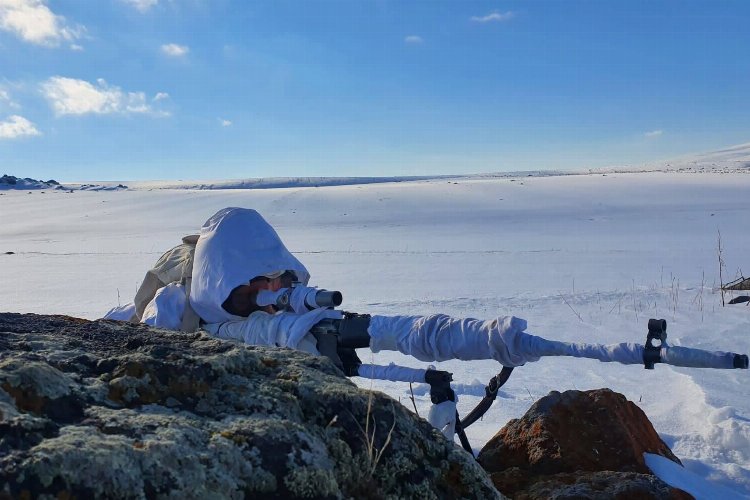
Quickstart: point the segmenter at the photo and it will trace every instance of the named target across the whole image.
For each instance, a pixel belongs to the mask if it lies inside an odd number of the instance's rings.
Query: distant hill
[[[694,173],[750,173],[750,142],[714,151],[680,157],[673,159],[647,163],[639,166],[626,165],[592,169],[564,170],[541,170],[481,173],[476,174],[446,175],[368,177],[276,177],[212,180],[156,180],[134,181],[97,181],[93,183],[69,182],[63,186],[54,180],[44,181],[5,175],[0,178],[0,190],[15,189],[59,189],[96,191],[168,189],[224,190],[229,189],[261,189],[319,187],[383,183],[425,181],[454,181],[460,179],[515,178],[526,177],[540,177],[613,173],[626,173],[658,171]]]
[[[467,176],[441,176],[401,176],[379,177],[274,177],[235,179],[193,180],[157,180],[135,181],[97,181],[97,185],[110,187],[122,182],[127,182],[128,188],[137,190],[156,189],[185,189],[208,190],[245,189],[266,189],[337,186],[393,182],[402,182],[426,180],[462,178]],[[68,185],[76,189],[86,189],[87,184],[68,183]]]
[[[697,173],[705,172],[728,173],[750,173],[750,142],[716,151],[645,164],[638,166],[630,165],[616,166],[593,169],[516,171],[453,175],[371,177],[275,177],[215,180],[152,180],[127,182],[129,189],[141,190],[154,189],[196,189],[201,190],[290,188],[319,187],[384,183],[424,181],[436,181],[449,182],[461,179],[479,179],[541,177],[617,173],[628,173],[658,171]],[[100,181],[95,185],[102,189],[123,188],[122,181]],[[85,184],[68,184],[75,189],[91,189]]]
[[[736,172],[750,172],[750,143],[745,143],[714,151],[685,156],[666,161],[656,162],[652,165],[656,170],[683,171],[713,171]]]

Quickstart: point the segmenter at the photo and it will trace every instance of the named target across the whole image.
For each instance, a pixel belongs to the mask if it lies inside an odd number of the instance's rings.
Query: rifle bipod
[[[480,402],[462,421],[463,427],[465,428],[472,424],[483,416],[485,412],[489,409],[496,398],[499,390],[508,380],[513,370],[513,367],[503,367],[500,373],[491,379],[485,389],[485,396]]]
[[[364,376],[360,371],[362,364],[356,353],[356,348],[368,348],[370,339],[367,330],[371,317],[365,314],[349,313],[345,312],[342,320],[325,319],[316,324],[311,331],[317,341],[317,347],[321,355],[328,357],[347,376]],[[485,414],[495,400],[499,390],[505,383],[513,371],[513,367],[503,367],[500,373],[491,379],[485,389],[485,396],[471,412],[462,420],[456,410],[454,430],[463,448],[473,456],[473,451],[464,430],[478,420]],[[446,401],[456,401],[455,392],[451,389],[452,373],[433,369],[417,370],[423,374],[423,378],[415,381],[429,383],[431,401],[434,406]]]
[[[475,408],[462,420],[456,410],[455,417],[455,434],[459,437],[462,447],[473,456],[473,451],[466,435],[465,429],[482,417],[491,406],[497,396],[499,389],[508,379],[513,371],[513,367],[503,367],[500,373],[491,379],[485,389],[485,396]],[[456,401],[455,393],[450,386],[452,379],[452,373],[431,369],[426,371],[425,380],[430,386],[430,394],[432,403],[436,405],[445,401]]]

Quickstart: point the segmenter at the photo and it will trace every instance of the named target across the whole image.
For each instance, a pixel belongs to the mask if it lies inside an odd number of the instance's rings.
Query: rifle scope
[[[314,304],[309,303],[310,295],[306,296],[305,302],[308,307],[316,308],[335,307],[341,305],[343,298],[342,292],[338,291],[318,290],[314,295]]]
[[[259,291],[255,302],[260,306],[274,305],[281,310],[297,310],[302,303],[309,310],[320,308],[336,307],[342,304],[343,296],[340,291],[332,291],[299,285],[289,288],[283,288],[277,291],[265,290]]]

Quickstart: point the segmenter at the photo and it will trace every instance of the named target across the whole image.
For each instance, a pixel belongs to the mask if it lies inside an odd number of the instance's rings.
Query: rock
[[[0,179],[0,184],[15,185],[16,185],[18,180],[15,176],[10,176],[6,174],[4,174]]]
[[[534,404],[521,419],[513,419],[490,440],[480,454],[479,460],[486,469],[498,470],[517,466],[534,474],[547,474],[561,472],[610,470],[615,471],[649,473],[642,454],[648,452],[664,456],[676,462],[681,463],[660,438],[642,410],[623,396],[608,389],[601,389],[592,391],[568,391],[561,393],[554,391]]]
[[[150,498],[154,497],[229,498],[502,498],[475,460],[424,421],[384,394],[362,390],[341,374],[329,360],[292,350],[253,347],[213,339],[203,333],[181,333],[112,321],[89,321],[60,316],[0,314],[0,498]]]
[[[58,181],[52,180],[47,181],[37,180],[30,178],[19,178],[15,176],[5,174],[0,177],[0,189],[35,189],[56,188],[61,187]]]
[[[681,496],[682,491],[673,489],[654,475],[625,472],[602,471],[585,473],[563,473],[552,475],[534,483],[525,491],[513,496],[514,500],[539,500],[551,498],[585,500],[622,500],[645,499],[667,499],[692,498],[688,495]]]
[[[623,396],[608,389],[588,391],[568,391],[561,393],[554,391],[534,404],[521,419],[513,419],[489,441],[479,454],[478,461],[490,474],[498,490],[515,498],[548,498],[550,491],[566,492],[576,498],[632,498],[665,498],[682,493],[672,489],[650,473],[643,459],[643,452],[659,454],[680,464],[678,459],[660,438],[642,410]],[[633,491],[652,491],[652,496],[635,495]],[[622,480],[626,486],[619,485]]]

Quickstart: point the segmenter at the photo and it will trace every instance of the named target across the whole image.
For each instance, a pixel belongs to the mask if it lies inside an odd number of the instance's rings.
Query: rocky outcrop
[[[20,178],[10,175],[5,174],[0,177],[0,189],[6,188],[19,189],[63,189],[59,182],[52,180],[45,181],[28,178]]]
[[[0,314],[0,498],[171,498],[500,498],[484,471],[470,457],[433,428],[384,394],[358,389],[326,359],[291,350],[245,346],[216,340],[200,333],[185,334],[111,321],[88,321],[59,316]]]
[[[529,484],[526,489],[515,492],[511,495],[514,500],[536,500],[556,498],[561,499],[592,500],[644,500],[657,499],[688,500],[692,497],[679,490],[673,489],[654,475],[628,472],[599,471],[595,472],[559,473],[545,477]]]
[[[672,489],[650,473],[643,459],[643,452],[658,454],[680,463],[677,458],[660,438],[643,412],[623,396],[608,389],[585,391],[553,392],[536,402],[521,419],[513,419],[489,441],[479,454],[478,461],[489,472],[496,487],[504,493],[517,499],[568,498],[594,499],[669,498],[691,498],[681,491]]]

